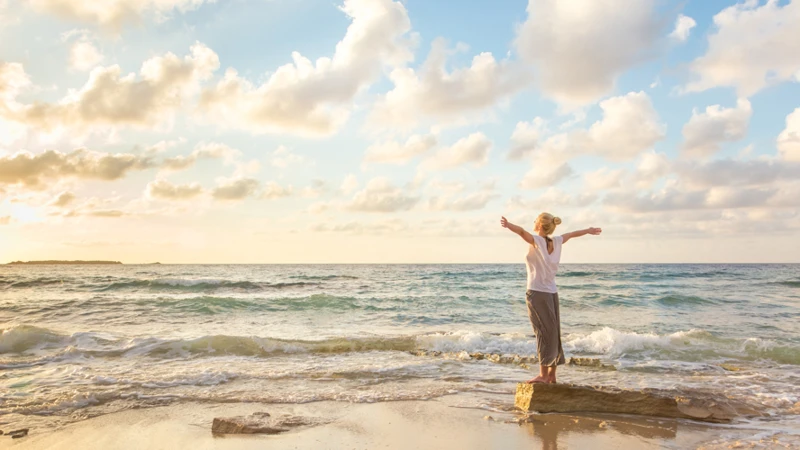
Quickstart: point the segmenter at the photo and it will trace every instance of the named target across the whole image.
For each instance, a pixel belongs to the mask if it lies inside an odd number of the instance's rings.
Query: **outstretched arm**
[[[513,232],[521,237],[530,244],[536,246],[535,241],[532,235],[521,227],[517,225],[511,223],[507,221],[506,217],[502,217],[500,222],[502,227],[507,229]]]
[[[583,236],[588,234],[593,235],[597,235],[601,234],[602,230],[601,228],[592,227],[585,229],[566,233],[562,235],[563,241],[562,239],[562,244],[567,242],[569,239],[578,237]]]

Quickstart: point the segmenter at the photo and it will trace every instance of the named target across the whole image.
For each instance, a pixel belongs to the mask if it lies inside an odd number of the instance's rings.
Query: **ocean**
[[[138,265],[0,266],[0,422],[33,427],[58,427],[71,422],[115,411],[184,402],[239,402],[304,403],[320,401],[377,402],[463,396],[464,406],[504,412],[512,408],[515,384],[536,375],[536,363],[527,368],[520,362],[537,352],[525,305],[525,269],[523,264],[481,265]],[[560,382],[712,392],[746,402],[763,413],[763,417],[742,419],[721,429],[723,434],[744,427],[766,433],[800,433],[800,265],[596,265],[564,264],[558,275],[564,351],[569,356],[596,358],[617,370],[564,366],[559,371]]]

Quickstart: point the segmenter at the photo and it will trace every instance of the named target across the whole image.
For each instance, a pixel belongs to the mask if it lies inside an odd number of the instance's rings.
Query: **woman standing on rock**
[[[540,365],[540,375],[528,381],[528,383],[556,383],[556,367],[565,362],[561,341],[559,307],[559,302],[555,278],[560,261],[562,245],[571,239],[589,234],[598,235],[603,231],[599,228],[589,228],[549,238],[557,225],[561,224],[561,219],[548,213],[541,213],[537,218],[534,225],[534,234],[529,233],[521,227],[508,222],[505,217],[501,217],[501,226],[517,234],[530,245],[526,258],[527,276],[527,286],[526,299],[529,317],[536,336],[537,354]]]

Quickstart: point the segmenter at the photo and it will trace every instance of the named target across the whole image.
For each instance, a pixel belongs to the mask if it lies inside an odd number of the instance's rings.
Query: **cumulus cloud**
[[[196,145],[191,154],[187,156],[180,155],[174,157],[166,158],[160,166],[164,169],[176,171],[186,169],[194,165],[198,160],[209,159],[222,159],[227,164],[234,164],[238,158],[242,156],[242,152],[225,144],[216,142],[201,142]]]
[[[414,126],[422,116],[443,120],[459,118],[466,113],[483,110],[492,107],[500,101],[525,88],[531,79],[530,74],[518,63],[507,61],[498,62],[490,52],[480,53],[473,58],[470,66],[449,71],[446,65],[448,53],[446,42],[440,38],[433,42],[430,53],[418,72],[408,67],[396,68],[388,75],[395,87],[377,102],[370,120],[381,125],[392,126]]]
[[[735,108],[723,108],[719,105],[708,106],[702,114],[695,109],[689,121],[683,128],[684,143],[681,150],[685,156],[696,157],[705,157],[710,156],[719,151],[722,143],[742,140],[747,134],[749,121],[752,114],[752,110],[750,102],[744,99],[739,99]]]
[[[349,117],[354,97],[378,78],[383,67],[400,65],[412,58],[406,33],[410,30],[410,22],[404,6],[399,2],[388,0],[345,0],[342,10],[350,17],[351,23],[344,37],[337,45],[333,56],[320,58],[314,63],[297,52],[292,54],[293,62],[280,67],[272,73],[266,82],[258,86],[239,76],[235,70],[229,69],[217,85],[203,91],[200,101],[200,112],[215,124],[249,131],[253,133],[289,133],[318,136],[333,134]]]
[[[238,177],[227,180],[222,180],[211,192],[212,197],[216,200],[225,201],[239,201],[251,196],[259,189],[259,182],[255,179],[243,177]]]
[[[340,189],[343,194],[348,195],[354,191],[358,188],[359,184],[358,180],[356,176],[352,174],[348,174],[344,179],[341,184]]]
[[[615,161],[629,161],[652,147],[666,136],[666,127],[662,123],[647,94],[643,92],[632,92],[625,95],[610,98],[601,102],[602,118],[587,129],[579,129],[549,137],[538,146],[538,154],[565,160],[579,154],[594,154]]]
[[[524,159],[530,155],[536,148],[545,131],[546,121],[540,117],[536,117],[530,122],[521,121],[516,124],[514,131],[511,137],[512,148],[507,155],[507,159],[513,161],[518,161]]]
[[[82,71],[86,71],[98,65],[104,58],[104,57],[92,42],[86,41],[79,41],[72,44],[69,51],[69,65],[74,69]]]
[[[575,0],[567,2],[556,0],[529,0],[527,9],[528,17],[517,32],[516,47],[521,57],[535,66],[539,85],[544,94],[564,105],[577,106],[590,103],[613,90],[616,80],[623,72],[655,55],[656,47],[665,27],[665,23],[657,17],[654,0],[644,0],[626,3],[622,8],[615,0]]]
[[[7,121],[23,125],[32,129],[50,132],[68,131],[71,136],[90,132],[95,129],[112,128],[118,126],[132,126],[146,128],[168,125],[189,94],[197,90],[201,81],[207,79],[220,66],[217,54],[203,44],[197,43],[191,47],[191,54],[182,59],[171,53],[149,59],[143,64],[138,77],[133,74],[124,75],[120,66],[98,67],[90,72],[88,83],[79,89],[72,90],[62,99],[54,103],[38,102],[30,104],[21,103],[16,97],[25,88],[30,87],[30,82],[21,65],[12,65],[4,70],[0,69],[0,86],[7,84],[0,92],[0,122]]]
[[[284,187],[273,181],[271,181],[266,183],[260,196],[260,198],[268,200],[272,200],[287,197],[293,195],[293,188],[290,186]]]
[[[369,181],[364,189],[356,193],[350,202],[345,205],[345,208],[352,211],[382,213],[405,211],[410,209],[419,202],[420,198],[406,193],[400,188],[394,186],[389,179],[382,177],[378,177]]]
[[[675,25],[673,32],[669,36],[674,39],[682,42],[687,40],[690,34],[692,29],[697,25],[695,20],[692,18],[684,15],[680,13],[676,20]]]
[[[672,162],[662,153],[658,153],[653,151],[642,154],[631,177],[636,187],[640,189],[646,189],[652,186],[653,183],[670,173],[672,169]]]
[[[10,224],[12,217],[9,215],[5,215],[7,216],[0,216],[0,225],[6,225]]]
[[[499,198],[499,195],[490,191],[480,191],[457,197],[447,196],[439,196],[431,197],[427,203],[427,209],[434,211],[471,211],[484,209],[489,202],[494,199]]]
[[[782,158],[786,160],[800,162],[800,108],[797,108],[786,117],[786,128],[779,134],[777,141],[777,146]]]
[[[730,209],[768,206],[770,198],[776,194],[777,190],[773,188],[743,188],[726,186],[700,190],[684,189],[677,186],[668,186],[661,190],[640,195],[634,192],[624,191],[608,194],[604,200],[604,204],[619,210],[636,213],[666,211],[687,210],[722,209]]]
[[[574,171],[568,163],[560,163],[542,160],[536,163],[533,168],[526,173],[518,186],[523,189],[537,189],[556,185],[573,175]]]
[[[714,16],[715,32],[709,35],[707,53],[691,62],[690,68],[697,78],[686,85],[685,91],[701,91],[720,86],[734,87],[740,96],[749,97],[766,86],[797,79],[800,72],[800,1],[792,0],[786,3],[775,0],[769,0],[761,6],[759,0],[749,0],[726,8]]]
[[[130,171],[150,169],[157,165],[150,158],[131,154],[121,153],[116,154],[90,151],[85,149],[80,149],[67,153],[50,150],[37,154],[22,152],[0,157],[0,184],[20,184],[30,187],[40,187],[44,181],[56,181],[63,178],[74,178],[108,180],[114,180],[122,178]]]
[[[378,163],[402,165],[407,163],[412,159],[426,152],[437,145],[437,139],[435,135],[429,134],[425,135],[412,135],[403,143],[392,140],[371,145],[366,152],[364,158],[364,163]]]
[[[189,200],[195,198],[203,193],[203,189],[198,183],[180,184],[173,184],[166,180],[162,179],[158,179],[148,183],[146,190],[148,196],[155,199],[174,200]]]
[[[54,14],[67,19],[81,21],[96,24],[111,30],[118,30],[125,24],[134,24],[140,22],[145,16],[152,16],[158,20],[163,20],[175,10],[184,11],[195,9],[206,1],[212,2],[215,0],[105,0],[101,1],[91,0],[24,0],[38,11]]]
[[[584,183],[587,188],[593,190],[605,190],[619,187],[624,177],[627,173],[625,169],[611,169],[607,167],[602,167],[594,171],[586,173],[583,176]]]
[[[746,186],[769,185],[781,181],[790,181],[800,179],[800,162],[790,162],[774,159],[759,159],[747,160],[722,159],[706,162],[687,161],[674,164],[674,171],[686,182],[691,186],[701,188],[732,186]]]
[[[433,155],[426,159],[421,163],[420,168],[424,170],[441,170],[450,169],[469,164],[478,167],[485,165],[488,161],[489,154],[492,147],[492,143],[483,133],[477,132],[459,140],[451,146],[439,150]]]
[[[74,194],[70,192],[61,192],[57,197],[52,200],[49,204],[51,206],[62,208],[67,206],[73,202],[77,198]]]
[[[271,154],[270,164],[274,167],[282,169],[294,164],[300,164],[304,162],[304,157],[295,154],[288,148],[282,145],[281,145]]]
[[[402,219],[387,219],[373,222],[351,221],[343,223],[333,224],[328,222],[315,224],[310,229],[315,232],[329,232],[359,235],[373,235],[396,234],[407,230],[408,226]]]
[[[511,197],[506,204],[507,208],[514,210],[526,210],[530,211],[555,210],[567,207],[577,207],[582,208],[590,205],[596,201],[598,197],[595,193],[578,193],[574,194],[566,192],[556,187],[549,187],[543,194],[534,199],[528,199],[518,196]]]

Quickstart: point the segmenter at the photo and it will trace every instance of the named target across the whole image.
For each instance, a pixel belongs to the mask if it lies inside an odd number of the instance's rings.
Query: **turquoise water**
[[[253,401],[292,403],[324,400],[366,402],[432,398],[467,393],[476,407],[507,409],[498,395],[511,403],[515,383],[531,377],[531,371],[513,363],[501,364],[469,357],[474,352],[529,356],[537,350],[524,304],[525,274],[523,264],[506,265],[218,265],[0,266],[0,421],[49,427],[116,410],[188,401],[216,402]],[[748,425],[797,430],[800,388],[800,265],[563,265],[558,278],[564,348],[568,356],[595,357],[618,368],[614,372],[564,366],[560,381],[632,387],[649,387],[711,391],[745,401],[762,411],[766,417],[747,421]]]

